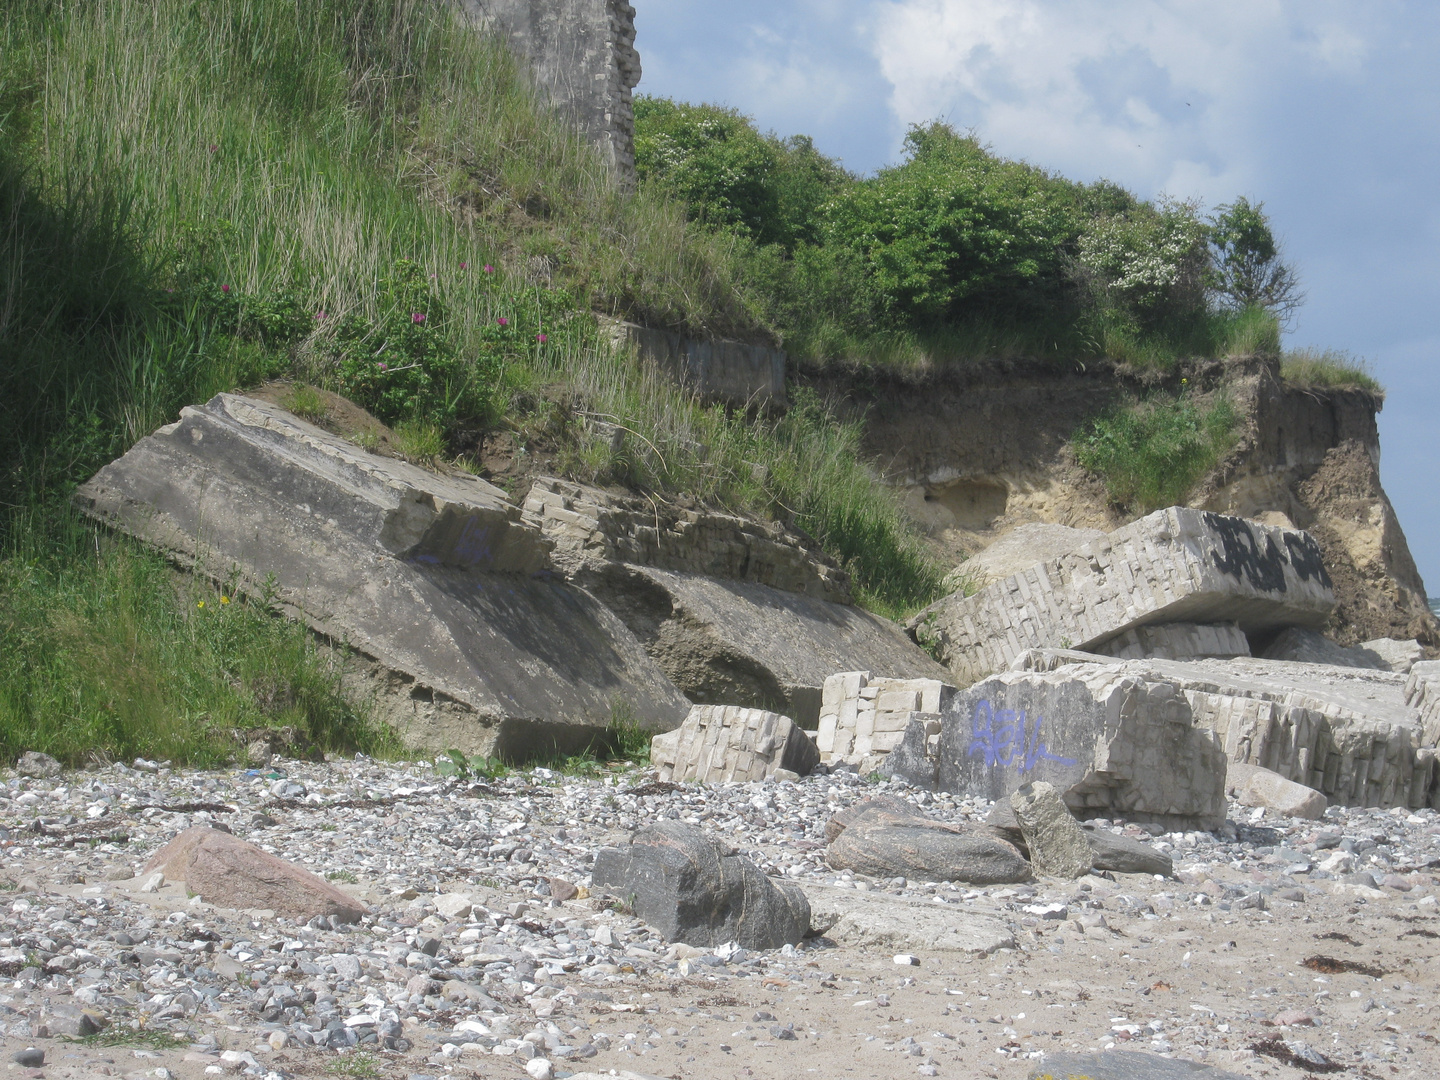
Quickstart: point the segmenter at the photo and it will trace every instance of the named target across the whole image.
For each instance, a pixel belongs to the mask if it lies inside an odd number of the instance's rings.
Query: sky
[[[1307,299],[1286,334],[1285,347],[1340,350],[1366,360],[1389,392],[1380,422],[1383,478],[1431,595],[1440,595],[1440,377],[1440,62],[1440,5],[1430,0],[983,0],[729,0],[724,4],[677,0],[634,0],[643,76],[637,92],[735,106],[780,135],[805,134],[855,172],[868,173],[898,160],[907,126],[937,118],[974,131],[999,154],[1028,161],[1085,182],[1105,176],[1144,197],[1200,198],[1211,208],[1241,195],[1263,202],[1286,255],[1300,270]]]

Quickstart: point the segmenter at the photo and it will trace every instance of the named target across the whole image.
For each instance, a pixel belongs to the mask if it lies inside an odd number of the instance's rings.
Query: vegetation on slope
[[[538,106],[506,53],[427,0],[98,0],[94,4],[18,0],[0,13],[0,691],[0,746],[28,745],[74,759],[85,751],[203,756],[226,744],[229,727],[293,722],[332,747],[377,745],[325,656],[255,606],[224,604],[225,634],[156,558],[77,522],[64,503],[73,486],[189,403],[285,373],[339,390],[456,456],[471,452],[489,427],[552,428],[576,474],[691,494],[738,509],[785,515],[847,561],[869,606],[899,615],[932,597],[939,575],[889,497],[858,459],[858,427],[839,423],[814,399],[774,421],[707,408],[603,346],[591,310],[729,335],[763,333],[739,283],[734,238],[697,227],[665,196],[625,197],[593,152]],[[246,673],[266,664],[293,692],[271,695]],[[629,433],[622,446],[595,437],[592,421],[609,416]]]
[[[1143,400],[1124,402],[1091,422],[1072,442],[1079,464],[1103,477],[1112,500],[1138,515],[1183,502],[1190,491],[1217,463],[1234,442],[1239,418],[1233,406],[1223,395],[1206,407],[1194,401],[1187,386],[1177,395],[1155,394]]]
[[[998,158],[976,139],[939,122],[910,129],[902,163],[859,179],[816,151],[809,139],[762,135],[737,111],[643,97],[637,104],[636,166],[645,185],[673,194],[708,231],[734,237],[746,280],[760,295],[751,302],[794,354],[813,364],[912,365],[995,355],[1105,356],[1134,363],[1167,365],[1180,356],[1210,356],[1253,348],[1258,335],[1278,341],[1276,318],[1286,316],[1300,300],[1295,272],[1282,258],[1261,206],[1242,198],[1203,217],[1197,203],[1143,201],[1109,181],[1080,184],[1025,163]]]

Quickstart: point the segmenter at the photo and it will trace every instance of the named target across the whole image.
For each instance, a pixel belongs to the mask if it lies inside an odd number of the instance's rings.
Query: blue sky
[[[1287,336],[1286,345],[1335,348],[1367,359],[1390,393],[1381,418],[1382,476],[1431,593],[1440,595],[1440,377],[1440,75],[1440,5],[1412,0],[993,0],[732,0],[724,5],[673,0],[635,0],[643,93],[735,105],[780,134],[809,133],[821,149],[863,173],[897,160],[906,125],[938,117],[975,131],[997,151],[1086,180],[1105,176],[1145,196],[1199,197],[1212,206],[1241,194],[1264,202],[1289,257],[1300,268],[1308,298]]]

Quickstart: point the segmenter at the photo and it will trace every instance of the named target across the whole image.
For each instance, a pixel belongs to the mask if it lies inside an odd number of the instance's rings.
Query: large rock
[[[1043,779],[1058,788],[1076,817],[1116,817],[1186,828],[1218,826],[1224,819],[1225,757],[1209,732],[1195,726],[1190,705],[1171,683],[1128,675],[1121,664],[1071,664],[1052,672],[1010,671],[992,677],[956,695],[943,715],[941,735],[932,755],[923,725],[912,723],[901,746],[889,756],[883,769],[919,785],[1003,800],[1025,783]]]
[[[272,910],[281,917],[304,920],[319,916],[332,916],[340,922],[357,922],[365,912],[362,904],[319,877],[226,832],[202,826],[184,830],[152,856],[141,874],[160,871],[168,881],[183,882],[189,891],[210,903],[229,908]]]
[[[859,820],[868,813],[878,810],[899,816],[920,816],[913,805],[901,798],[884,794],[877,794],[836,812],[827,822],[825,827],[826,843],[831,843],[851,824]]]
[[[700,828],[676,821],[660,821],[635,833],[626,849],[604,848],[597,854],[592,873],[592,888],[602,888],[630,901],[635,914],[657,930],[666,940],[712,948],[734,940],[747,949],[771,949],[799,942],[810,928],[810,907],[799,887],[785,880],[771,881],[750,861],[719,841],[706,836]]]
[[[1020,786],[1009,800],[1017,822],[1024,837],[1030,861],[1037,875],[1047,875],[1074,879],[1090,873],[1094,860],[1088,839],[1054,787],[1044,780]]]
[[[953,593],[914,617],[908,625],[918,640],[930,646],[953,673],[957,685],[967,685],[1005,668],[1025,650],[1035,648],[1091,649],[1133,628],[1153,623],[1234,623],[1250,637],[1293,625],[1319,628],[1324,624],[1336,601],[1315,540],[1305,533],[1183,507],[1173,507],[1152,514],[1073,551],[996,582],[968,597]]]
[[[693,781],[700,783],[745,782],[773,778],[781,769],[805,777],[821,761],[810,735],[798,727],[787,717],[761,710],[733,706],[693,705],[684,723],[674,731],[653,737],[651,747],[651,762],[658,768],[660,780]]]
[[[1090,822],[1081,822],[1080,827],[1090,848],[1092,869],[1117,873],[1174,876],[1173,859],[1144,842],[1115,832]],[[986,827],[999,837],[1012,843],[1028,858],[1029,854],[1024,835],[1016,819],[1010,800],[996,802],[986,820]]]
[[[1289,780],[1267,769],[1241,763],[1230,763],[1227,776],[1227,788],[1243,806],[1267,808],[1288,816],[1316,820],[1322,819],[1329,803],[1321,792]]]
[[[1001,840],[965,831],[960,827],[910,814],[896,814],[875,806],[849,823],[827,848],[826,860],[834,869],[846,869],[877,878],[903,877],[931,881],[954,881],[982,885],[1030,881],[1031,867],[1013,846]]]
[[[243,587],[257,593],[269,587],[279,602],[319,631],[373,659],[381,708],[412,744],[507,756],[580,748],[610,721],[618,698],[651,730],[669,730],[690,706],[621,621],[583,590],[544,574],[549,544],[500,490],[472,476],[442,476],[399,461],[371,455],[265,402],[223,393],[142,441],[80,488],[76,500],[85,511],[217,578],[239,569]]]
[[[1148,1053],[1128,1051],[1112,1051],[1100,1053],[1046,1053],[1042,1064],[1033,1068],[1028,1075],[1028,1080],[1247,1080],[1243,1075],[1188,1060],[1162,1057]]]
[[[53,778],[59,776],[63,770],[62,764],[52,756],[36,751],[26,751],[19,756],[16,763],[16,771],[19,775],[34,778]]]
[[[1017,949],[1013,933],[1000,913],[913,901],[854,889],[808,883],[803,887],[811,909],[811,933],[820,934],[839,944],[891,952],[908,952],[926,955],[937,953],[988,955],[1002,949]]]

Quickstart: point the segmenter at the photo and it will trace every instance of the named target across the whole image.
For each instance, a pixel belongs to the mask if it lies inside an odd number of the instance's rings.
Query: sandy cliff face
[[[1131,519],[1111,503],[1101,482],[1078,466],[1066,443],[1079,427],[1125,394],[1178,388],[1183,377],[1201,398],[1224,392],[1246,419],[1234,450],[1189,495],[1192,506],[1310,530],[1320,543],[1340,603],[1326,631],[1346,645],[1383,636],[1417,639],[1440,647],[1440,625],[1425,605],[1425,590],[1401,527],[1379,478],[1378,398],[1364,391],[1300,388],[1281,381],[1277,359],[1263,357],[1191,363],[1159,377],[1101,365],[1068,368],[1032,363],[979,365],[923,383],[847,385],[843,390],[849,406],[866,417],[867,446],[883,476],[895,486],[942,556],[955,563],[1028,522],[1110,530]]]

